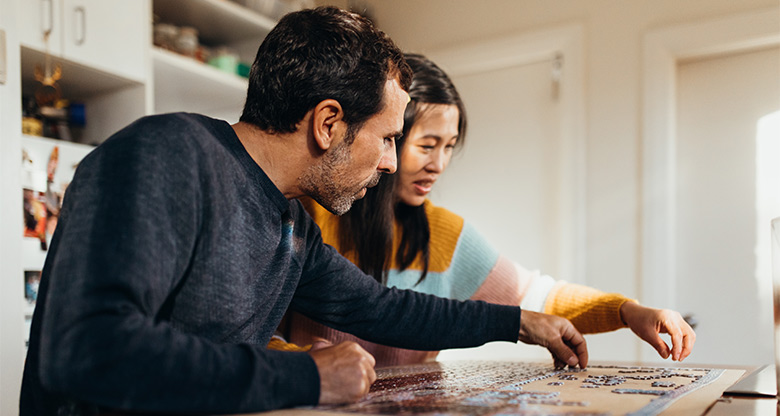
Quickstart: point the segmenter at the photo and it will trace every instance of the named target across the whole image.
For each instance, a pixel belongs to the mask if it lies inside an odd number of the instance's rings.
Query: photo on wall
[[[37,270],[24,270],[24,282],[25,298],[29,304],[33,305],[36,303],[41,276],[41,271]]]
[[[40,249],[46,251],[48,245],[47,241],[51,238],[56,227],[63,196],[67,184],[63,184],[60,191],[55,184],[55,175],[59,159],[59,148],[54,146],[49,155],[45,175],[45,187],[36,190],[35,187],[27,187],[23,188],[24,236],[40,239]],[[23,160],[32,162],[28,152],[23,151]],[[39,172],[40,177],[44,172]]]
[[[47,249],[46,237],[47,227],[47,210],[44,200],[45,194],[29,189],[23,189],[24,237],[36,238],[40,240],[42,251]]]

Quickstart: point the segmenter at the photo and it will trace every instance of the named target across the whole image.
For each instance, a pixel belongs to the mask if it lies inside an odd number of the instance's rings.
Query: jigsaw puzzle
[[[357,403],[338,406],[319,406],[316,410],[330,412],[361,414],[506,416],[514,415],[659,415],[686,396],[691,395],[683,414],[694,408],[703,413],[739,375],[742,371],[707,368],[686,368],[607,366],[591,366],[585,369],[555,369],[549,365],[534,363],[477,361],[453,361],[377,369],[377,380],[366,397]],[[717,381],[721,384],[706,396],[690,394]]]

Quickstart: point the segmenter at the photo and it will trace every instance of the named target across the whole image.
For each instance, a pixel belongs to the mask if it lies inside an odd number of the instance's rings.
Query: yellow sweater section
[[[301,346],[291,343],[289,343],[280,338],[276,337],[272,337],[267,346],[267,349],[275,350],[279,351],[298,352],[307,352],[311,349],[311,345]]]
[[[429,245],[430,253],[430,262],[428,270],[432,272],[444,272],[449,268],[459,238],[464,225],[463,218],[443,208],[437,207],[426,200],[424,205],[428,219],[431,232]],[[319,226],[322,234],[323,242],[332,246],[349,260],[356,264],[356,254],[352,251],[345,253],[338,237],[338,229],[339,217],[331,213],[310,198],[300,198],[306,210]],[[401,229],[397,221],[394,226],[392,259],[391,268],[399,269],[396,259],[401,239]],[[421,258],[419,255],[408,268],[412,270],[422,270],[423,266]]]
[[[594,333],[611,331],[626,327],[620,316],[620,309],[625,302],[636,301],[616,293],[607,293],[585,286],[562,282],[558,282],[551,290],[545,303],[544,312],[569,319],[581,333]]]

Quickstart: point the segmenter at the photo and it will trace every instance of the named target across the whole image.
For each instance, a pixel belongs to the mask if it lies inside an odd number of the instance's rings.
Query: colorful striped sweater
[[[407,270],[399,270],[395,260],[400,240],[400,230],[397,224],[394,234],[393,264],[388,273],[388,286],[416,291],[459,300],[471,299],[514,306],[519,305],[524,309],[553,314],[567,318],[583,333],[605,332],[625,327],[620,317],[619,310],[623,303],[630,300],[622,295],[606,293],[587,287],[555,280],[536,271],[530,271],[502,256],[469,224],[459,216],[426,200],[425,207],[430,229],[430,255],[428,276],[418,285],[423,262],[418,258]],[[434,359],[438,352],[408,350],[373,344],[316,323],[300,314],[289,315],[280,331],[286,340],[296,345],[307,345],[320,339],[336,343],[349,340],[357,342],[376,358],[377,367],[425,362]],[[333,246],[351,261],[356,262],[355,252],[344,252],[338,238],[338,218],[311,200],[304,200],[304,206],[321,229],[324,242]],[[292,348],[277,341],[271,343],[270,348]]]

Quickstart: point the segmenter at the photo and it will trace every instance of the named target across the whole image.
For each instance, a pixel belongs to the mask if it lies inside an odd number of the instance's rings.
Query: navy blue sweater
[[[308,354],[272,351],[264,349],[288,307],[327,325],[372,341],[405,348],[430,349],[476,346],[492,340],[516,341],[519,329],[520,308],[441,299],[412,292],[383,288],[320,240],[320,231],[296,200],[288,201],[247,153],[228,123],[190,113],[145,117],[114,135],[82,161],[66,194],[59,222],[45,263],[25,367],[20,407],[21,415],[94,412],[98,408],[167,413],[224,413],[251,412],[318,403],[320,381],[316,366]]]

